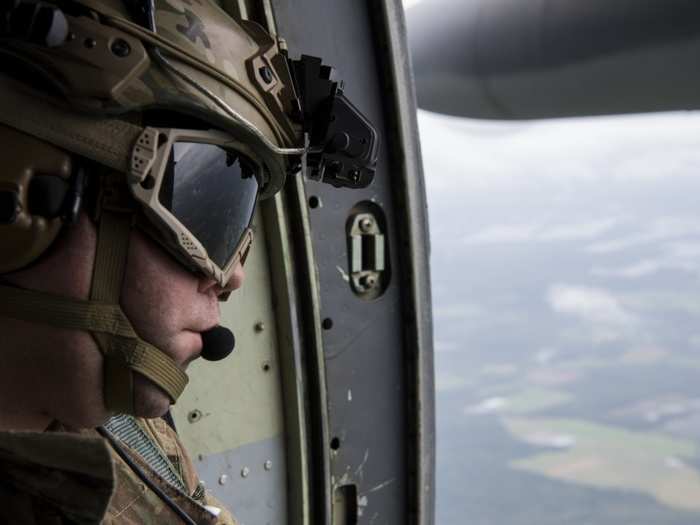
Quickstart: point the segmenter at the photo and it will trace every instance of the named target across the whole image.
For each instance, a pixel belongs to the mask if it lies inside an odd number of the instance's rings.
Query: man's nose
[[[242,264],[238,263],[235,267],[231,277],[224,287],[220,286],[216,280],[210,277],[201,277],[198,290],[201,293],[208,293],[213,290],[217,296],[229,293],[238,289],[241,287],[245,278],[245,273]]]

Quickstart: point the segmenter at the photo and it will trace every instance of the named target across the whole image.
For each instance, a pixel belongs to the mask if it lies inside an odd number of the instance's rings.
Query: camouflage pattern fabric
[[[132,460],[144,470],[151,480],[198,524],[207,525],[237,525],[237,521],[211,494],[201,488],[197,474],[191,459],[182,445],[176,433],[161,419],[136,419],[139,424],[165,453],[179,474],[187,489],[188,495],[183,494],[157,475],[141,458],[138,454],[125,447]],[[105,525],[149,525],[176,524],[182,522],[165,503],[143,483],[124,461],[113,452],[113,457],[115,464],[116,488],[103,523]],[[204,505],[222,509],[217,518],[204,509]],[[83,434],[90,434],[95,431],[87,431]]]
[[[233,18],[221,8],[215,0],[155,0],[157,34],[171,45],[214,69],[208,73],[190,65],[174,56],[168,56],[171,63],[180,71],[224,101],[242,117],[264,133],[271,142],[278,145],[301,146],[301,136],[287,114],[292,108],[292,101],[296,98],[291,77],[276,40],[255,23]],[[198,108],[211,118],[219,117],[230,124],[231,117],[215,103],[192,86],[173,80],[172,75],[158,66],[149,63],[148,67],[137,67],[129,77],[123,77],[106,98],[90,97],[91,104],[100,104],[109,114],[136,111],[155,105],[161,106]],[[80,0],[81,4],[118,21],[134,22],[124,2],[100,0]],[[261,67],[268,67],[273,76],[269,83],[263,81],[257,73]],[[235,126],[230,131],[234,133],[240,128]],[[80,104],[82,100],[71,100],[75,104]],[[121,25],[120,30],[129,30]]]
[[[104,439],[65,433],[0,432],[0,523],[18,525],[63,525],[67,524],[92,525],[101,522],[106,512],[114,487],[114,469],[110,449]]]
[[[55,424],[48,432],[40,433],[19,432],[0,432],[0,523],[18,525],[177,525],[183,521],[144,483],[95,430],[83,430],[75,432]],[[161,448],[181,477],[187,490],[185,494],[157,475],[137,453],[124,447],[130,457],[156,485],[199,525],[238,525],[238,523],[216,498],[202,488],[193,464],[175,432],[162,420],[136,420],[155,444]],[[220,508],[219,516],[215,516],[204,507]]]

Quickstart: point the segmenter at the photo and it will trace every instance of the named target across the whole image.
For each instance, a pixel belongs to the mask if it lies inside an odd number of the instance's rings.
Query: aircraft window
[[[441,525],[558,525],[565,524],[628,525],[691,525],[700,522],[700,113],[669,114],[524,123],[478,122],[419,113],[430,215],[435,332],[437,403],[437,522]]]

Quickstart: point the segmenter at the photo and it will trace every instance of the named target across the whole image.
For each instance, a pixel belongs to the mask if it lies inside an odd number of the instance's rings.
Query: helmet
[[[10,154],[9,169],[0,176],[0,241],[5,247],[0,257],[0,274],[33,263],[54,241],[63,224],[74,220],[81,209],[88,208],[98,230],[98,244],[90,300],[80,301],[2,285],[0,315],[91,332],[105,357],[105,398],[110,410],[133,413],[132,372],[137,371],[155,382],[175,401],[186,385],[187,377],[163,352],[139,338],[118,304],[131,227],[139,226],[190,270],[203,273],[225,285],[238,262],[243,262],[253,239],[250,224],[257,200],[271,196],[282,187],[286,175],[308,165],[307,175],[337,186],[362,187],[372,182],[379,140],[369,121],[344,97],[340,84],[331,80],[331,70],[312,56],[290,61],[283,44],[257,24],[231,16],[213,0],[186,2],[175,0],[12,0],[0,13],[0,138]]]

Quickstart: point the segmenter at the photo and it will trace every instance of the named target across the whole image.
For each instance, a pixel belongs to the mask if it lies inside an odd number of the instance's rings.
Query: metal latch
[[[350,282],[355,293],[366,298],[373,298],[379,295],[383,289],[383,275],[387,268],[385,241],[385,234],[380,228],[380,224],[374,214],[368,212],[358,214],[353,217],[349,228],[350,240]]]

